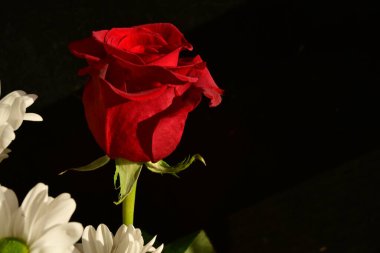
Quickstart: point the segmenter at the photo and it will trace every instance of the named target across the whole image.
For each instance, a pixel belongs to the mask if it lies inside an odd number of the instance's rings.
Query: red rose
[[[174,25],[166,23],[156,23],[137,26],[129,28],[116,28],[93,32],[92,37],[69,44],[70,50],[75,56],[86,59],[89,65],[79,71],[79,75],[90,74],[90,78],[84,89],[83,98],[85,113],[89,128],[98,143],[104,150],[108,156],[114,159],[121,158],[136,162],[159,161],[173,152],[181,139],[188,113],[198,105],[203,95],[210,99],[210,106],[217,106],[221,101],[222,90],[215,84],[204,62],[198,55],[193,58],[180,58],[180,52],[185,49],[192,50],[192,46]]]

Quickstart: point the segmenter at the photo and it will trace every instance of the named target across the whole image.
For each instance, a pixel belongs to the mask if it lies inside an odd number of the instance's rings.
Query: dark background
[[[350,2],[270,1],[235,1],[231,0],[205,1],[114,1],[110,3],[83,0],[76,1],[27,2],[13,1],[0,10],[0,73],[2,96],[16,89],[38,94],[39,98],[27,111],[39,113],[44,119],[43,123],[24,122],[11,146],[12,154],[0,164],[0,183],[15,190],[21,199],[30,188],[40,181],[48,184],[52,196],[68,191],[76,199],[77,207],[73,219],[87,225],[105,223],[115,232],[121,222],[121,207],[113,204],[118,194],[113,187],[113,163],[93,172],[58,175],[61,170],[86,164],[103,154],[88,131],[81,102],[81,92],[86,79],[75,74],[85,63],[71,55],[67,48],[69,42],[89,36],[91,31],[156,22],[172,22],[179,28],[205,61],[216,82],[225,92],[222,105],[209,109],[206,98],[189,117],[182,140],[175,152],[165,160],[174,164],[189,154],[200,153],[206,160],[207,166],[196,163],[177,178],[143,171],[138,184],[135,225],[152,234],[158,234],[158,239],[165,243],[200,229],[205,229],[218,252],[350,252],[371,253],[380,252],[378,229],[380,222],[379,174],[380,166],[380,104],[378,84],[380,80],[380,61],[378,32],[379,8],[363,1]]]

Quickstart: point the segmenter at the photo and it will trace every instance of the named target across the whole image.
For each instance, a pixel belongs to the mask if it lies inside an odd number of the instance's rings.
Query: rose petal
[[[92,38],[86,38],[86,39],[74,41],[69,44],[69,50],[76,56],[80,58],[83,58],[87,60],[89,64],[97,62],[102,58],[106,57],[105,51],[102,45]]]

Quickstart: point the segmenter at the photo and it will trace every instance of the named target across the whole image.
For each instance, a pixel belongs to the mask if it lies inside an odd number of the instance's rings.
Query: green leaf
[[[206,234],[204,230],[200,230],[199,232],[188,235],[179,239],[169,244],[164,247],[163,253],[214,253],[216,252],[214,248]]]
[[[177,172],[178,173],[184,170],[190,166],[195,160],[199,160],[200,161],[205,165],[206,165],[204,158],[200,155],[196,154],[190,157],[191,156],[189,156],[175,166],[171,166],[167,163],[165,161],[161,160],[155,163],[150,162],[146,162],[145,165],[147,168],[153,172],[163,174],[167,174],[165,173],[171,174],[177,176]]]
[[[68,169],[59,173],[59,175],[62,175],[68,171],[73,171],[71,170],[78,171],[92,171],[97,169],[103,166],[109,162],[110,160],[110,158],[106,155],[105,155],[101,157],[92,162],[91,163],[80,167]]]
[[[137,180],[140,174],[142,167],[142,163],[138,163],[129,161],[124,159],[117,159],[115,160],[116,164],[116,168],[114,176],[114,184],[116,189],[119,189],[119,192],[118,201],[114,202],[117,205],[123,202],[123,201],[128,195],[131,191],[132,188],[134,184]],[[117,180],[119,177],[119,185],[117,185]]]
[[[215,253],[215,250],[208,237],[205,232],[206,231],[201,230],[189,247],[186,249],[185,253]]]

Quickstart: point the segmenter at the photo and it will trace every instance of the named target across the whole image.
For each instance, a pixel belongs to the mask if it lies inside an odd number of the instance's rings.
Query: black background
[[[86,79],[76,75],[78,69],[86,63],[71,55],[67,48],[68,42],[89,36],[91,31],[156,22],[172,22],[180,28],[193,46],[195,52],[201,55],[218,85],[225,91],[222,104],[215,108],[208,108],[206,99],[189,117],[182,140],[175,152],[165,160],[175,164],[189,154],[200,153],[206,160],[207,166],[196,163],[177,178],[143,171],[138,184],[135,225],[167,242],[202,228],[207,232],[219,252],[379,252],[380,246],[370,235],[377,234],[378,216],[367,222],[350,223],[350,219],[368,219],[368,212],[376,213],[379,209],[376,199],[380,190],[375,187],[379,168],[367,162],[367,167],[352,166],[352,161],[378,161],[380,144],[380,104],[378,88],[380,77],[379,43],[378,34],[379,9],[372,4],[361,1],[352,2],[268,1],[115,1],[108,3],[93,1],[9,2],[7,8],[0,9],[0,78],[2,82],[2,96],[15,89],[38,94],[39,98],[27,111],[40,113],[44,119],[43,123],[24,122],[11,146],[12,154],[0,164],[0,183],[15,190],[21,199],[30,188],[40,181],[48,184],[52,196],[69,191],[78,203],[73,219],[87,225],[105,223],[115,232],[121,222],[121,208],[111,203],[118,196],[113,187],[113,163],[95,172],[57,175],[60,171],[88,163],[103,154],[88,131],[81,102],[81,91]],[[353,190],[347,183],[343,203],[340,194],[331,203],[341,203],[339,211],[350,210],[355,212],[328,220],[330,232],[324,232],[323,225],[334,211],[334,204],[323,216],[318,213],[300,229],[294,230],[299,213],[311,213],[326,205],[326,198],[321,197],[309,207],[307,201],[295,203],[296,196],[306,188],[315,192],[324,192],[326,196],[334,196],[341,184],[330,183],[332,177],[341,180],[360,180]],[[281,214],[289,212],[293,207],[298,211],[292,216],[266,217],[268,213]],[[364,199],[362,204],[350,202],[350,199]],[[271,238],[291,238],[285,242]],[[315,184],[314,178],[318,178],[320,184]],[[278,201],[278,195],[287,196]],[[365,235],[356,236],[359,230]],[[264,214],[261,220],[256,214]]]

